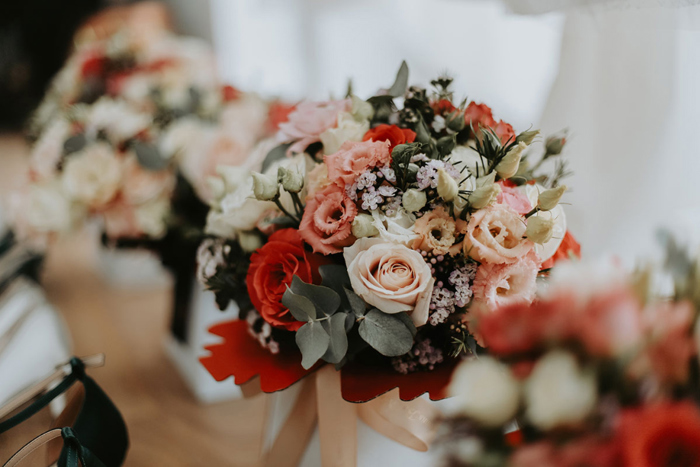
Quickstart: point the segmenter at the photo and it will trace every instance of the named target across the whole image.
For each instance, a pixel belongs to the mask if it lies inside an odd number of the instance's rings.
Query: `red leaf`
[[[223,342],[204,347],[211,355],[200,358],[202,364],[217,381],[222,381],[232,376],[236,385],[243,384],[260,375],[260,385],[263,392],[269,393],[285,389],[314,371],[317,367],[305,371],[301,364],[301,354],[297,351],[289,351],[273,354],[261,347],[259,343],[248,333],[248,324],[244,321],[235,320],[218,324],[211,327],[208,331],[223,338]]]
[[[370,367],[365,365],[347,364],[341,369],[341,385],[342,395],[345,400],[351,402],[367,402],[397,387],[399,388],[400,399],[404,401],[410,401],[427,392],[431,400],[440,400],[447,397],[446,390],[455,367],[459,361],[455,359],[449,359],[448,361],[436,366],[434,370],[429,372],[416,372],[405,375],[396,372],[389,368],[383,367]]]

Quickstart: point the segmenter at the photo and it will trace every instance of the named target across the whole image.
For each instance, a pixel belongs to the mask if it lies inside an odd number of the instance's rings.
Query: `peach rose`
[[[316,102],[301,102],[294,111],[289,114],[287,121],[279,125],[278,139],[282,142],[295,142],[289,149],[289,153],[301,153],[311,144],[320,141],[320,135],[328,129],[336,126],[338,114],[342,112],[348,112],[353,108],[350,98],[338,101]]]
[[[365,142],[347,142],[342,145],[339,151],[333,154],[324,156],[324,161],[328,167],[328,177],[331,181],[341,185],[352,184],[359,175],[368,169],[374,167],[388,164],[391,159],[391,154],[389,150],[390,144],[388,141],[378,142],[367,141]]]
[[[425,251],[431,252],[435,255],[444,255],[448,253],[452,255],[458,254],[462,244],[455,244],[456,236],[465,229],[466,223],[461,220],[455,221],[445,210],[442,206],[438,206],[435,210],[429,211],[416,221],[413,230],[419,237],[413,242],[413,248]]]
[[[526,225],[523,218],[509,206],[501,204],[496,204],[481,210],[473,214],[468,224],[463,246],[465,254],[480,262],[497,264],[512,263],[525,256],[534,248],[533,242],[523,238],[526,229]]]
[[[344,190],[336,185],[331,185],[324,190],[316,194],[314,198],[310,199],[307,204],[299,228],[300,237],[313,248],[314,253],[320,253],[326,255],[342,252],[342,248],[350,245],[354,239],[352,235],[352,223],[357,213],[357,208],[353,201],[346,195]]]
[[[472,289],[474,296],[474,303],[483,305],[492,310],[499,307],[520,303],[530,303],[534,300],[536,291],[536,280],[540,265],[540,261],[532,250],[529,254],[510,264],[483,264],[478,267]]]
[[[124,161],[123,171],[124,175],[122,189],[122,193],[126,202],[132,204],[142,204],[162,196],[168,196],[175,186],[175,176],[170,170],[152,171],[143,168],[138,162],[135,155],[129,155]]]
[[[353,290],[369,304],[388,314],[403,312],[408,313],[416,326],[422,326],[427,322],[431,297],[434,283],[430,268],[423,259],[420,253],[403,245],[387,243],[380,239],[364,238],[357,241],[351,246],[344,249],[344,256]]]

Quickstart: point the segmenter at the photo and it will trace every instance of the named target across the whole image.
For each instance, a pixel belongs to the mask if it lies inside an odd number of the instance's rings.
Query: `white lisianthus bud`
[[[402,202],[404,209],[409,212],[414,212],[418,211],[424,207],[427,202],[427,198],[426,194],[422,191],[412,188],[405,191],[402,197]]]
[[[273,201],[279,197],[279,183],[276,175],[268,174],[261,174],[257,172],[252,172],[253,182],[253,193],[256,199],[262,201]]]
[[[445,201],[449,202],[454,200],[457,196],[459,192],[459,187],[457,181],[442,168],[437,169],[438,175],[438,180],[437,189],[438,193]]]
[[[542,216],[532,216],[527,221],[527,227],[525,233],[526,237],[533,242],[539,244],[545,244],[552,238],[555,225],[554,219],[546,218]]]
[[[575,357],[571,353],[560,350],[554,350],[542,357],[535,366],[525,385],[526,416],[535,426],[543,430],[548,430],[558,426],[576,424],[586,418],[595,406],[597,399],[597,387],[595,374],[592,370],[580,368]]]
[[[226,193],[226,186],[224,181],[222,177],[212,177],[207,177],[207,184],[213,199],[217,201],[221,199]]]
[[[292,193],[299,193],[302,189],[304,185],[304,177],[294,168],[289,169],[284,167],[278,167],[278,181],[287,192]]]
[[[517,173],[522,155],[527,146],[524,142],[520,142],[509,150],[495,169],[499,176],[503,179],[507,179],[513,176]]]
[[[355,218],[352,223],[352,234],[357,238],[371,237],[379,234],[379,230],[374,226],[374,220],[372,216],[367,214],[358,214]]]
[[[259,235],[253,232],[249,231],[240,231],[238,234],[238,240],[239,244],[244,251],[249,253],[253,252],[258,249],[263,245],[262,241]]]
[[[517,136],[516,141],[517,143],[523,142],[528,146],[532,143],[537,136],[539,136],[540,132],[539,130],[533,130],[531,131],[526,131],[522,132]]]
[[[546,190],[539,194],[537,207],[543,211],[548,211],[554,209],[559,203],[563,195],[567,189],[567,185],[561,185],[551,189]]]
[[[450,396],[454,397],[457,410],[460,414],[464,415],[487,427],[499,427],[514,419],[520,404],[520,386],[508,367],[491,357],[485,356],[464,363],[457,368],[453,375],[452,380],[448,389]]]
[[[496,200],[497,197],[501,190],[498,184],[494,183],[496,172],[493,172],[488,175],[477,179],[476,183],[477,185],[469,197],[469,201],[472,208],[477,209],[481,209],[487,206]]]
[[[371,120],[374,115],[374,107],[368,102],[354,95],[351,96],[352,104],[352,108],[351,112],[355,120],[362,121],[367,121]]]

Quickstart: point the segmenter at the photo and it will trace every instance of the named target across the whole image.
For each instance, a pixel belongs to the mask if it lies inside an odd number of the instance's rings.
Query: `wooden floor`
[[[170,300],[167,286],[148,291],[120,290],[109,286],[96,270],[94,253],[96,242],[86,234],[58,243],[50,250],[43,280],[48,298],[63,315],[72,334],[75,355],[107,354],[107,365],[90,373],[120,409],[127,423],[132,442],[125,466],[257,466],[264,407],[264,395],[248,400],[202,406],[195,402],[166,357],[163,348],[163,341],[167,331]],[[21,138],[13,135],[0,135],[0,195],[4,199],[7,192],[23,183],[21,175],[26,159],[26,148]],[[0,464],[11,454],[10,448],[26,438],[29,431],[42,432],[49,420],[44,416],[32,421],[35,426],[25,426],[22,431],[0,441],[8,450],[0,449]]]

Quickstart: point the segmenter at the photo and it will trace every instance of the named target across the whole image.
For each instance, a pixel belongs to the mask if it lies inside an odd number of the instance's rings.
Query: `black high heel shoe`
[[[24,406],[57,381],[61,382],[14,415],[0,422],[0,435],[28,419],[45,407],[60,395],[74,387],[75,393],[55,423],[58,430],[50,430],[31,442],[4,465],[15,465],[38,447],[61,436],[65,442],[58,458],[58,467],[77,467],[75,456],[89,463],[82,463],[83,467],[121,467],[128,449],[128,433],[122,416],[108,397],[95,382],[85,372],[86,367],[100,366],[105,362],[102,355],[81,359],[73,357],[68,364],[63,366],[43,381],[25,391],[0,409],[0,420]],[[57,460],[49,459],[49,465]]]

